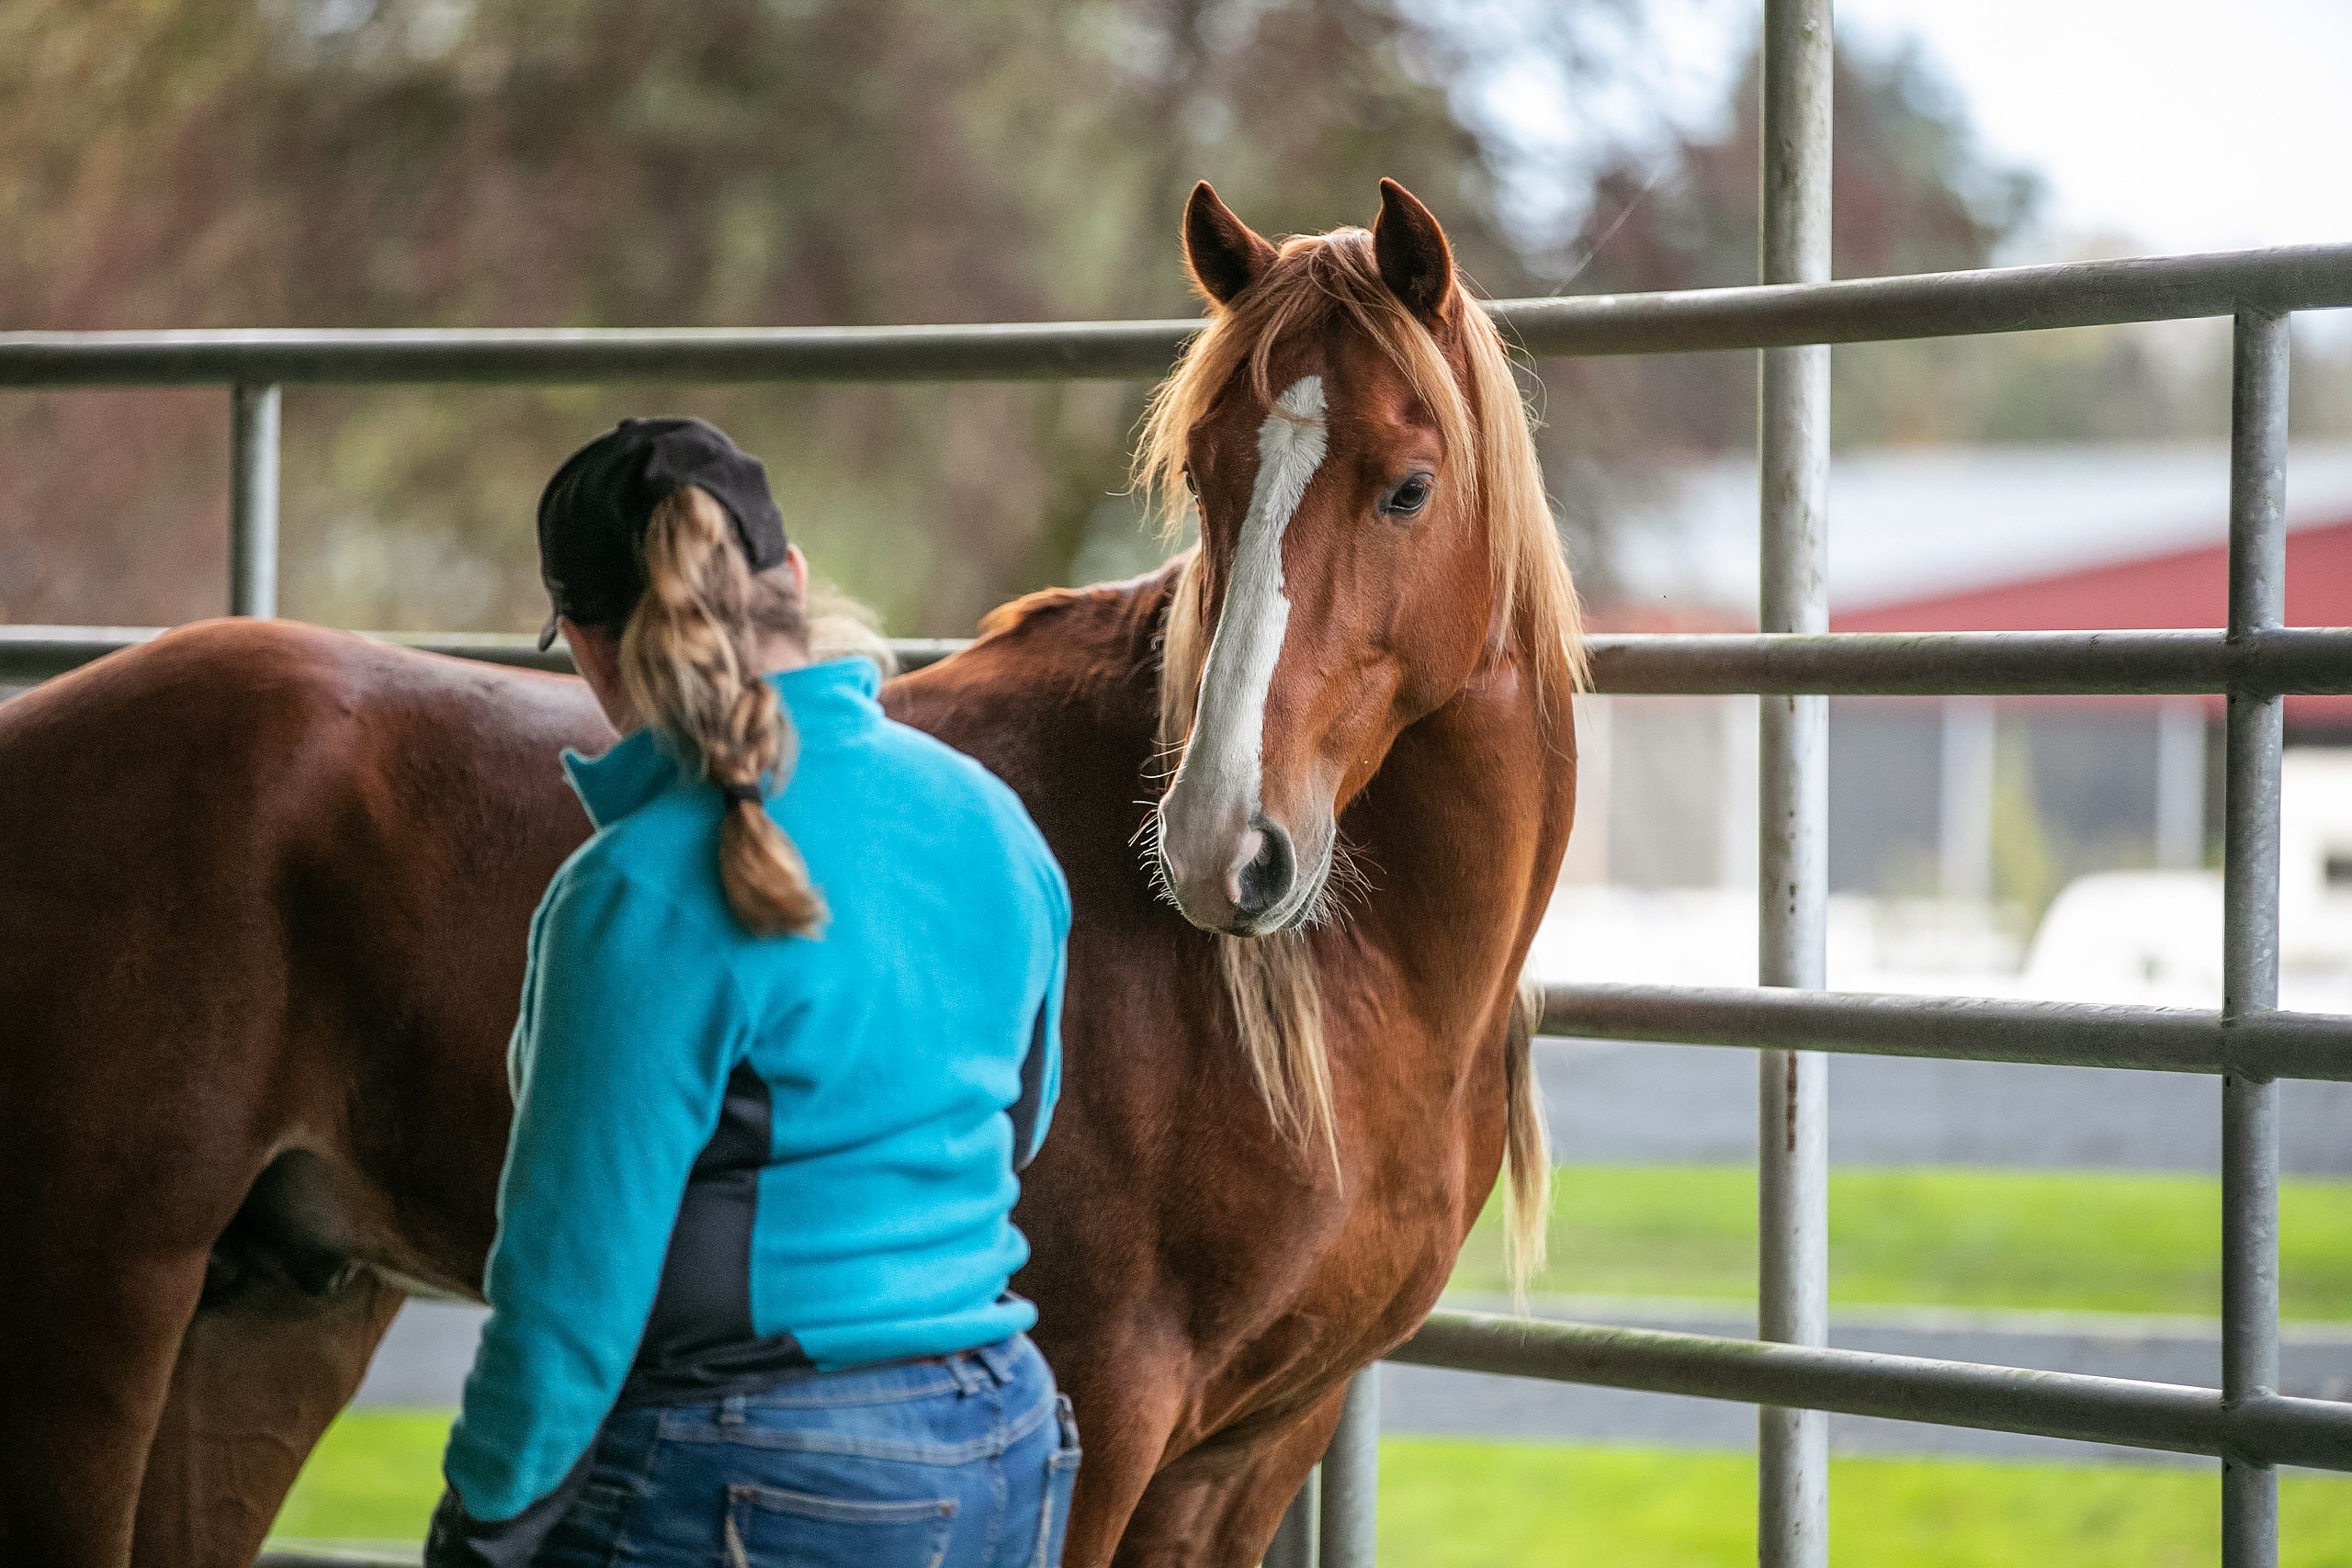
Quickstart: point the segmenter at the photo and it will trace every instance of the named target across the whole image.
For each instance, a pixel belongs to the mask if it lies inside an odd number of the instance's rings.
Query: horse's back
[[[578,683],[432,656],[289,622],[221,621],[198,624],[82,668],[0,705],[0,797],[8,801],[9,830],[0,838],[0,876],[15,895],[0,918],[39,922],[62,913],[41,900],[74,897],[119,915],[188,908],[192,868],[250,884],[267,873],[255,856],[356,807],[380,818],[506,806],[518,782],[534,796],[561,795],[553,756],[560,746],[609,738]],[[147,864],[176,874],[143,883],[136,874]]]

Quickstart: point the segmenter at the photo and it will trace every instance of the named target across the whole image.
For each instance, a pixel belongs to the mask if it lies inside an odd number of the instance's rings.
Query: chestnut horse
[[[1067,869],[1075,901],[1062,1109],[1017,1211],[1035,1254],[1015,1285],[1041,1306],[1037,1337],[1077,1404],[1086,1446],[1069,1563],[1251,1563],[1335,1425],[1345,1379],[1406,1337],[1430,1309],[1510,1150],[1516,1231],[1540,1237],[1545,1165],[1516,977],[1560,863],[1572,813],[1576,615],[1511,371],[1492,325],[1464,296],[1440,227],[1410,195],[1385,182],[1377,226],[1269,245],[1200,186],[1185,213],[1186,252],[1213,318],[1156,400],[1138,472],[1174,513],[1196,497],[1201,547],[1136,582],[1034,595],[996,614],[970,649],[886,688],[890,711],[978,756],[1018,790]],[[440,660],[295,625],[225,621],[184,629],[43,685],[0,713],[0,1561],[46,1566],[245,1562],[405,1294],[477,1295],[508,1116],[503,1060],[532,905],[588,826],[553,766],[557,749],[610,742],[577,682]]]

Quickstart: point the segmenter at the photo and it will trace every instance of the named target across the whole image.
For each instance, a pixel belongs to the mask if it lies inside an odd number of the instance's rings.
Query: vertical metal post
[[[1262,1559],[1262,1568],[1317,1568],[1321,1471],[1319,1466],[1311,1472],[1289,1506],[1277,1530]]]
[[[1830,0],[1765,0],[1763,49],[1760,274],[1765,284],[1826,281],[1831,269],[1832,20]],[[1767,1051],[1759,1058],[1759,1337],[1810,1346],[1826,1344],[1826,1068],[1820,1054]],[[1761,697],[1759,792],[1759,983],[1818,988],[1826,978],[1827,699],[1806,695]],[[1769,633],[1827,630],[1826,504],[1828,476],[1829,349],[1816,345],[1763,351],[1760,385],[1761,539],[1759,628]],[[1820,1412],[1759,1409],[1758,1556],[1763,1568],[1826,1568],[1826,1423]]]
[[[1321,1467],[1319,1562],[1322,1568],[1374,1568],[1376,1553],[1380,1364],[1374,1362],[1351,1381],[1341,1416]]]
[[[2232,1404],[2275,1391],[2278,1378],[2278,1119],[2276,1082],[2233,1072],[2223,1077],[2222,1177],[2222,1377],[2224,1400]],[[2283,506],[2287,435],[2290,325],[2288,317],[2241,310],[2234,321],[2229,567],[2229,637],[2237,638],[2283,623],[2285,571]],[[2256,1015],[2278,1005],[2278,841],[2282,699],[2232,692],[2226,701],[2224,1021]],[[2274,1568],[2278,1557],[2277,1477],[2270,1466],[2225,1455],[2222,1474],[2222,1561],[2225,1568]]]
[[[1946,898],[1989,902],[1994,893],[1994,809],[1997,768],[1996,713],[1991,699],[1981,697],[1947,697],[1941,704],[1939,857],[1940,891]]]
[[[2204,864],[2207,711],[2203,701],[2194,697],[2165,699],[2158,712],[2154,836],[2157,865],[2168,869],[2197,869]]]
[[[1747,890],[1753,886],[1758,866],[1759,728],[1757,702],[1753,696],[1727,696],[1717,699],[1724,764],[1721,774],[1723,804],[1717,815],[1720,842],[1715,881],[1725,890]],[[1577,776],[1584,776],[1581,751]]]
[[[280,389],[277,385],[237,386],[232,389],[232,431],[231,532],[231,614],[271,618],[277,614],[278,547]]]

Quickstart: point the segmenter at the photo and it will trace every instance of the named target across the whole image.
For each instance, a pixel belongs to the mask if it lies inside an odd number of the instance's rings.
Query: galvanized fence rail
[[[2352,1019],[2277,1011],[2278,813],[2282,694],[2352,692],[2352,629],[2282,626],[2288,315],[2352,303],[2352,244],[1840,282],[1822,281],[1827,8],[1818,0],[1773,0],[1768,7],[1768,285],[1689,293],[1503,302],[1490,309],[1537,355],[1766,349],[1762,633],[1595,638],[1595,688],[1605,693],[1756,693],[1763,702],[1763,935],[1758,989],[1555,985],[1545,995],[1546,1033],[1723,1045],[1758,1051],[1764,1201],[1759,1341],[1437,1313],[1395,1360],[1753,1403],[1760,1416],[1759,1553],[1771,1565],[1826,1562],[1826,1411],[2039,1434],[2221,1458],[2223,1467],[2222,1562],[2239,1568],[2276,1563],[2276,1465],[2352,1471],[2352,1404],[2277,1394],[2277,1079],[2352,1079]],[[2225,1005],[2212,1011],[1826,993],[1820,987],[1826,829],[1823,699],[1831,694],[2006,694],[2054,693],[2226,694]],[[2207,631],[1838,635],[1823,630],[1826,344],[2224,315],[2234,320],[2229,626]],[[2213,1073],[2224,1078],[2223,1387],[2202,1389],[1846,1351],[1826,1347],[1823,1051]],[[1159,322],[752,332],[0,333],[0,387],[220,384],[232,389],[232,609],[275,614],[280,386],[284,384],[1123,378],[1159,375],[1197,323]],[[1378,1393],[1369,1372],[1352,1389],[1323,1472],[1288,1518],[1270,1562],[1356,1567],[1372,1562]],[[0,680],[40,681],[156,635],[155,628],[0,626]],[[393,639],[464,657],[535,668],[568,667],[519,637],[441,636]],[[957,644],[902,642],[908,663],[930,662]]]

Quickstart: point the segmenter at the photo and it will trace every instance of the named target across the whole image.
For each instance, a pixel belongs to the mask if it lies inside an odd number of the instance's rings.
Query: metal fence
[[[2277,1464],[2352,1471],[2352,1404],[2280,1396],[2277,1384],[2277,1078],[2352,1079],[2352,1019],[2277,1011],[2278,828],[2282,694],[2352,692],[2352,630],[2283,627],[2284,479],[2290,313],[2352,304],[2352,244],[1830,283],[1826,276],[1828,17],[1826,0],[1771,0],[1766,10],[1765,286],[1677,293],[1505,301],[1491,310],[1536,356],[1763,349],[1763,590],[1758,635],[1595,637],[1595,687],[1605,693],[1758,693],[1764,707],[1759,988],[1555,986],[1545,994],[1545,1033],[1746,1047],[1759,1052],[1761,1342],[1440,1312],[1393,1359],[1419,1364],[1752,1403],[1759,1413],[1759,1557],[1774,1568],[1826,1563],[1826,1412],[2052,1436],[2222,1459],[2223,1564],[2240,1568],[2277,1562]],[[2226,694],[2224,1006],[2217,1011],[1823,993],[1827,694]],[[2211,631],[1832,636],[1824,600],[1828,344],[2210,316],[2234,321],[2228,627]],[[2195,1388],[1827,1348],[1825,1051],[2210,1073],[2223,1077],[2222,1387]],[[0,387],[225,384],[232,390],[232,609],[258,616],[275,613],[279,389],[284,383],[868,381],[1156,377],[1197,322],[737,331],[0,333]],[[1369,1372],[1354,1385],[1325,1465],[1288,1517],[1269,1562],[1352,1568],[1373,1562],[1377,1393]],[[40,680],[155,634],[149,628],[0,626],[0,679]],[[463,657],[561,669],[521,637],[400,638]],[[902,643],[909,662],[929,662],[954,643]]]

